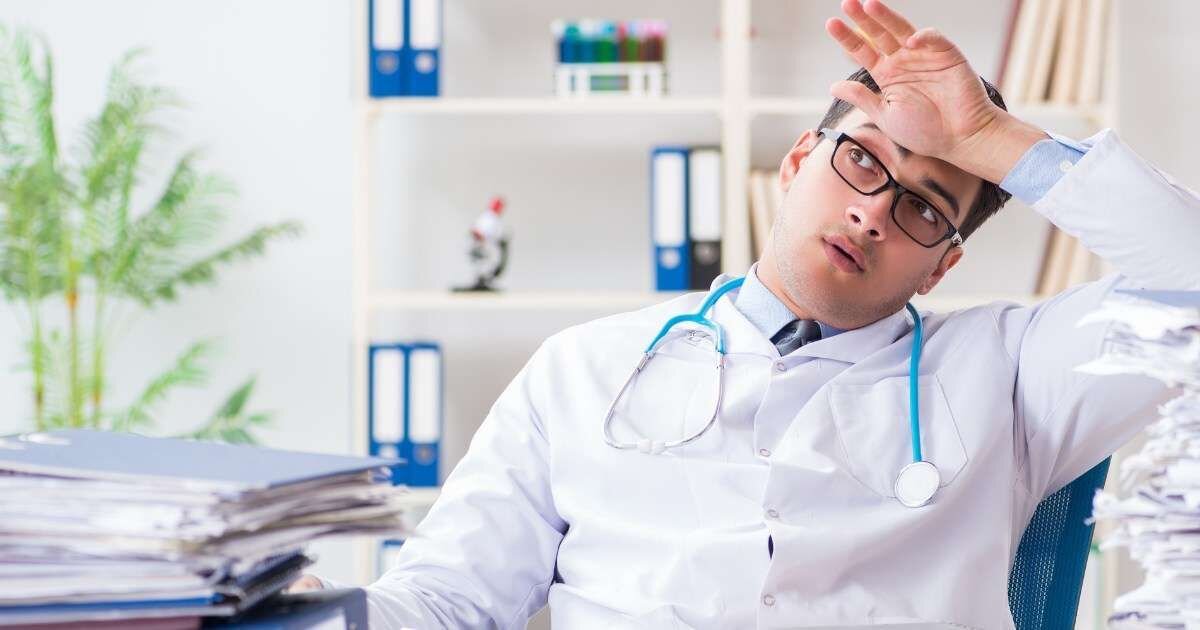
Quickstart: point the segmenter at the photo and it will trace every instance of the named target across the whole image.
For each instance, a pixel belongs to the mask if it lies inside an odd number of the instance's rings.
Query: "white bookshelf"
[[[469,94],[462,81],[451,85],[443,71],[443,98],[367,98],[366,1],[356,0],[354,61],[357,75],[353,127],[354,160],[353,239],[353,443],[365,451],[367,418],[366,382],[367,352],[376,318],[402,313],[427,317],[498,317],[551,312],[562,318],[586,318],[639,308],[671,298],[674,294],[653,292],[644,287],[563,290],[550,281],[545,289],[533,286],[492,294],[458,294],[442,289],[386,286],[376,265],[373,235],[382,216],[411,214],[415,210],[402,206],[382,208],[377,197],[381,179],[396,187],[427,187],[434,184],[377,165],[379,142],[377,127],[395,119],[420,119],[421,124],[464,125],[474,120],[497,121],[498,126],[516,120],[574,121],[576,116],[580,127],[608,124],[612,120],[652,130],[685,117],[700,118],[718,130],[711,140],[722,145],[726,217],[747,215],[747,178],[753,163],[753,144],[762,125],[815,124],[831,102],[822,85],[811,97],[763,93],[762,85],[788,84],[753,74],[768,52],[785,46],[794,34],[798,43],[820,51],[812,63],[827,62],[835,68],[828,75],[840,79],[850,67],[832,42],[815,45],[810,31],[791,33],[776,13],[805,10],[800,3],[775,3],[770,0],[711,0],[684,8],[669,4],[616,3],[614,11],[576,2],[561,10],[565,16],[633,17],[688,10],[702,22],[675,47],[676,22],[672,22],[671,47],[668,56],[672,74],[694,79],[679,95],[633,99],[601,97],[586,100],[554,98],[548,71],[538,93]],[[1107,105],[1092,107],[1040,105],[1010,107],[1014,113],[1052,129],[1095,129],[1116,124],[1115,80],[1109,80]],[[1036,298],[1023,292],[960,292],[915,298],[916,306],[940,312],[997,300],[1031,303]],[[728,273],[743,274],[749,264],[748,249],[735,244],[749,239],[747,221],[727,221],[723,259]],[[974,17],[975,8],[952,2],[931,0],[920,5],[933,16],[945,9],[959,12],[946,20],[973,19],[980,22],[968,34],[1002,29],[1003,20]],[[496,8],[481,0],[446,3],[448,32],[465,11],[490,12]],[[689,54],[715,64],[705,72],[721,78],[710,85],[681,58]],[[547,22],[536,27],[513,26],[514,33],[543,32],[542,56],[551,57],[551,40]],[[373,556],[369,546],[361,545],[357,555],[361,578],[367,581]],[[530,21],[554,14],[553,3],[531,3]],[[629,159],[648,160],[648,145],[628,146]],[[709,19],[723,35],[707,44],[703,43]],[[449,68],[454,38],[447,34],[443,68]],[[956,38],[957,20],[935,23]],[[986,254],[1004,255],[1006,245],[980,249]],[[1115,568],[1105,566],[1107,584],[1115,584]],[[631,264],[651,265],[648,241],[644,259]],[[751,27],[767,34],[751,42]],[[1115,63],[1110,55],[1108,77],[1115,79]],[[437,496],[434,489],[420,496],[432,502]],[[482,417],[467,420],[447,418],[447,422],[480,422]],[[486,71],[475,66],[472,77],[484,77]],[[459,433],[467,436],[474,428],[464,425]],[[546,213],[534,213],[533,220],[546,220]],[[539,62],[538,72],[548,70],[550,64]],[[478,59],[474,65],[490,67],[490,62]],[[837,12],[836,2],[829,4],[828,14]],[[472,62],[459,56],[460,67]],[[565,181],[563,186],[587,185]],[[788,72],[786,64],[776,75]]]

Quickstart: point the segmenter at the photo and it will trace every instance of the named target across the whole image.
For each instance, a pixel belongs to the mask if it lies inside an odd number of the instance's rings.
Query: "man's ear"
[[[917,291],[918,294],[923,295],[928,294],[940,281],[949,270],[954,267],[961,258],[964,252],[962,246],[953,246],[942,257],[934,271],[929,275]]]
[[[784,157],[781,163],[779,175],[779,183],[785,194],[789,189],[801,165],[822,138],[815,130],[808,129],[799,137],[794,145]]]

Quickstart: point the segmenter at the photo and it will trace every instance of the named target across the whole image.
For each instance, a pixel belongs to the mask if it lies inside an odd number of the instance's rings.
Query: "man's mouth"
[[[861,273],[865,272],[863,251],[853,244],[847,237],[834,234],[823,239],[823,245],[827,257],[833,265],[839,269],[848,273]]]

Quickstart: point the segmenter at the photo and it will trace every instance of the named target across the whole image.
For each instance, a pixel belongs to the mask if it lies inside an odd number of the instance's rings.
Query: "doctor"
[[[769,243],[742,285],[717,298],[708,314],[716,329],[685,322],[666,335],[652,364],[665,366],[625,393],[607,424],[610,405],[667,319],[700,309],[705,293],[570,328],[546,340],[496,402],[435,505],[390,571],[368,589],[372,628],[519,628],[548,601],[555,628],[764,628],[925,621],[949,622],[976,628],[1013,628],[1006,593],[1009,567],[1024,528],[1038,502],[1098,463],[1139,431],[1169,391],[1146,377],[1091,377],[1072,369],[1098,355],[1106,330],[1075,324],[1116,286],[1200,290],[1200,200],[1134,154],[1110,129],[1080,143],[1051,135],[1007,113],[998,92],[982,82],[957,47],[934,29],[917,29],[879,1],[844,0],[841,7],[871,39],[870,45],[836,17],[826,30],[864,69],[832,87],[836,99],[820,126],[803,133],[781,163],[779,183],[787,192]],[[909,383],[916,320],[904,306],[911,295],[928,293],[965,256],[962,244],[1012,193],[1115,266],[1119,274],[1080,286],[1033,306],[997,303],[948,314],[921,313],[923,340],[916,378]],[[932,464],[933,495],[915,506],[897,491],[897,476],[916,459]],[[921,455],[915,459],[908,404],[916,393]],[[721,371],[708,359],[720,329],[726,353]],[[703,433],[715,401],[714,371],[723,387],[714,423]],[[669,449],[658,443],[694,439]]]

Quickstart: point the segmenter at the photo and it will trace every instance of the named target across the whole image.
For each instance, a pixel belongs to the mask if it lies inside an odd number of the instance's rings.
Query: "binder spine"
[[[688,178],[688,215],[690,250],[690,278],[689,287],[694,290],[707,290],[721,272],[722,260],[721,255],[723,231],[721,152],[719,147],[693,147],[689,153]]]
[[[391,467],[392,483],[398,485],[406,483],[408,455],[405,448],[407,431],[405,413],[405,403],[407,384],[406,347],[401,344],[381,344],[370,346],[368,352],[368,450],[371,456],[402,459],[405,463]]]
[[[444,403],[444,379],[441,348],[435,343],[409,343],[407,355],[408,385],[406,389],[406,416],[408,423],[406,434],[407,484],[414,487],[430,487],[439,485],[440,445],[443,427]]]
[[[653,264],[655,272],[655,288],[660,291],[686,291],[690,285],[690,249],[688,241],[688,196],[687,149],[683,147],[657,147],[652,151],[651,164],[651,227]]]
[[[440,95],[440,68],[441,60],[440,49],[443,37],[442,28],[442,0],[404,0],[406,16],[405,23],[409,28],[405,67],[407,84],[406,95],[430,97]]]
[[[368,0],[368,52],[369,66],[368,79],[369,83],[368,92],[371,97],[392,97],[404,95],[407,86],[405,76],[405,31],[404,0]]]

